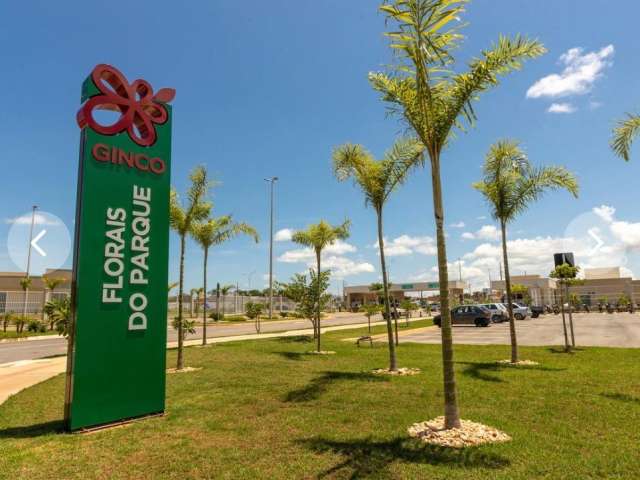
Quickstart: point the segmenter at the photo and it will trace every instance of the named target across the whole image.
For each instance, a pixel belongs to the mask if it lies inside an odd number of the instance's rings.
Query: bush
[[[210,318],[215,321],[225,320],[225,315],[221,313],[211,312],[213,313],[209,314],[209,318]]]
[[[36,333],[38,332],[43,333],[41,332],[46,332],[46,326],[41,322],[35,319],[30,319],[28,322],[27,327],[27,331]]]
[[[247,321],[247,318],[241,315],[229,315],[224,317],[224,320],[230,322],[243,322]]]
[[[284,311],[282,311],[279,313],[280,317],[285,318],[288,316],[288,312]]]

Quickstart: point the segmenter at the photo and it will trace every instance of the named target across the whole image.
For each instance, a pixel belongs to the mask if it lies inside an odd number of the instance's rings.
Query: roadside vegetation
[[[516,369],[494,363],[504,346],[457,346],[454,367],[462,394],[459,400],[467,416],[510,432],[513,442],[459,450],[426,446],[406,435],[407,424],[440,414],[442,398],[441,352],[438,345],[401,344],[398,351],[404,361],[423,370],[419,376],[391,378],[370,373],[388,358],[388,348],[383,344],[358,348],[342,339],[368,333],[366,329],[324,333],[324,345],[339,355],[316,357],[305,355],[313,341],[309,336],[222,344],[213,349],[188,348],[189,364],[202,370],[167,377],[167,415],[88,435],[61,434],[64,379],[62,375],[26,390],[0,405],[1,478],[27,478],[32,479],[105,477],[114,479],[191,478],[233,478],[278,479],[303,478],[402,478],[527,480],[533,478],[637,478],[637,427],[640,420],[640,387],[637,382],[622,382],[618,379],[640,377],[640,350],[591,348],[568,355],[558,355],[553,348],[522,348],[523,354],[541,365]],[[168,352],[168,364],[176,362],[176,349]],[[375,334],[386,334],[386,325],[373,328]],[[179,461],[169,461],[180,451]],[[413,325],[424,326],[431,322],[421,321]]]

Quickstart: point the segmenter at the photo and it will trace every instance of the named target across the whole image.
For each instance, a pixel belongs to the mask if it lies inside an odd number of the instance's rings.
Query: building
[[[389,286],[389,294],[392,301],[400,302],[409,296],[423,298],[432,301],[438,301],[439,287],[439,282],[410,282],[406,283],[391,283]],[[348,309],[356,309],[364,304],[379,303],[379,292],[371,290],[371,284],[367,285],[349,286],[344,288],[345,303]],[[450,295],[460,297],[464,292],[465,282],[454,280],[449,280],[449,289]]]
[[[583,305],[594,306],[600,303],[616,304],[623,298],[636,303],[640,302],[640,280],[634,280],[630,277],[622,277],[620,267],[608,267],[602,268],[584,269],[584,277],[580,284],[569,286],[569,294],[578,296],[578,302]],[[551,278],[546,278],[539,275],[527,275],[523,276],[511,276],[511,285],[520,284],[526,286],[531,299],[532,305],[554,305],[560,302],[560,290],[558,281]],[[491,288],[497,291],[500,296],[504,296],[505,284],[503,280],[491,281]]]
[[[0,314],[8,312],[22,313],[25,306],[25,296],[26,298],[26,313],[41,313],[46,302],[52,298],[69,295],[71,287],[72,271],[64,269],[56,270],[52,270],[48,269],[43,276],[30,275],[31,284],[26,294],[21,285],[21,280],[26,277],[26,273],[22,272],[0,272]],[[46,286],[45,277],[60,279],[60,283],[52,293]]]

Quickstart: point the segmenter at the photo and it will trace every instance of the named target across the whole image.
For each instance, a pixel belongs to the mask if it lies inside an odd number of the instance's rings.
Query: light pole
[[[28,281],[30,274],[30,269],[31,255],[33,236],[33,231],[35,220],[35,214],[38,207],[37,205],[32,205],[32,213],[31,220],[29,237],[28,250],[26,270],[26,281]],[[23,321],[26,316],[27,305],[28,297],[28,284],[25,284],[24,296],[23,301]]]
[[[272,177],[263,179],[270,183],[270,235],[269,258],[269,319],[272,320],[273,300],[273,237],[274,203],[274,185],[278,178],[279,177]]]

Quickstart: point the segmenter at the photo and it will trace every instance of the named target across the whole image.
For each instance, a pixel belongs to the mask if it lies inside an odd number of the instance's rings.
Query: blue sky
[[[367,72],[383,69],[392,57],[382,34],[386,26],[375,1],[263,1],[114,2],[4,2],[0,8],[0,49],[2,56],[0,127],[0,160],[2,167],[0,207],[0,270],[17,270],[8,257],[6,240],[11,222],[36,204],[73,227],[79,132],[75,122],[81,83],[96,63],[113,63],[131,80],[143,77],[155,87],[175,87],[172,183],[183,192],[189,170],[202,162],[221,185],[214,190],[215,211],[255,225],[264,240],[256,246],[247,239],[235,239],[212,253],[209,282],[236,283],[246,288],[250,272],[253,287],[263,287],[268,266],[268,189],[263,177],[278,175],[276,229],[300,229],[323,218],[336,223],[350,217],[353,223],[351,239],[329,251],[325,262],[335,270],[333,290],[344,280],[349,284],[377,281],[380,269],[375,248],[375,219],[356,187],[334,181],[330,167],[331,148],[346,141],[359,142],[380,156],[402,130],[400,123],[385,116],[385,108],[367,83]],[[540,39],[550,52],[504,80],[477,103],[477,127],[459,136],[442,156],[449,260],[462,259],[463,275],[476,288],[497,275],[498,245],[486,205],[470,185],[480,177],[482,160],[490,144],[503,137],[519,138],[533,163],[561,164],[578,174],[582,193],[577,201],[565,193],[550,193],[509,228],[515,273],[549,273],[552,252],[571,247],[584,267],[619,265],[640,273],[634,251],[640,243],[640,216],[637,212],[638,157],[628,164],[612,155],[607,145],[614,120],[640,107],[640,93],[635,80],[640,67],[637,27],[640,5],[630,1],[614,9],[597,0],[567,0],[545,3],[522,0],[476,0],[468,6],[466,38],[457,58],[464,62],[491,44],[500,34],[522,33]],[[388,202],[385,225],[392,281],[436,279],[429,171],[418,171]],[[275,274],[281,281],[306,268],[308,254],[287,241],[276,242]],[[200,285],[202,253],[190,243],[186,268],[187,286]],[[170,278],[177,278],[177,238],[172,234]],[[602,238],[605,246],[594,249],[588,230]]]

